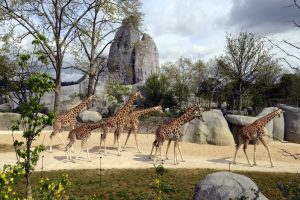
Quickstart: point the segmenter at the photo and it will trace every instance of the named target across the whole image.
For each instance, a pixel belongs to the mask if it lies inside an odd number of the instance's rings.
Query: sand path
[[[70,162],[66,162],[66,153],[64,150],[64,146],[60,144],[58,137],[55,137],[53,142],[54,144],[53,152],[49,152],[49,137],[50,131],[44,131],[39,138],[34,144],[40,144],[44,141],[46,147],[46,151],[42,153],[43,159],[41,157],[36,168],[37,171],[41,170],[43,161],[43,170],[47,171],[51,170],[74,169],[99,169],[101,159],[102,168],[106,169],[121,168],[149,168],[153,167],[153,161],[148,158],[154,138],[153,134],[138,134],[138,140],[142,153],[138,153],[135,143],[133,135],[130,138],[126,150],[122,152],[121,156],[118,156],[115,148],[112,148],[113,140],[113,133],[109,134],[107,139],[108,153],[106,156],[98,154],[99,140],[99,133],[93,132],[89,142],[91,162],[87,162],[86,151],[82,152],[78,160],[75,160],[75,163]],[[197,144],[182,142],[181,147],[185,162],[181,162],[177,165],[173,165],[173,142],[169,152],[169,159],[164,162],[164,166],[168,168],[211,168],[228,170],[231,161],[235,150],[234,146],[218,146],[203,144]],[[275,167],[271,169],[267,152],[262,145],[258,145],[257,152],[257,162],[258,166],[252,167],[248,167],[245,157],[241,148],[238,154],[236,165],[230,165],[231,170],[238,170],[276,172],[287,172],[296,173],[300,172],[300,159],[297,160],[290,156],[283,155],[282,148],[294,154],[300,154],[300,144],[272,142],[269,145]],[[14,164],[16,161],[15,152],[0,153],[0,168],[5,164]],[[0,143],[12,144],[11,131],[0,131]],[[253,145],[248,146],[248,154],[253,164]],[[75,142],[75,151],[74,156],[78,154],[80,147],[80,141]],[[125,135],[122,135],[121,141],[122,147],[125,140]],[[15,134],[15,138],[21,140],[21,134]],[[67,132],[62,133],[63,138],[67,138]],[[165,152],[166,146],[164,143],[163,152]]]

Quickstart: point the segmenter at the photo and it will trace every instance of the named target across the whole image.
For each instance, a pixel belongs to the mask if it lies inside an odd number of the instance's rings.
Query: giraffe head
[[[275,111],[278,117],[280,118],[281,114],[285,112],[281,109],[279,109]]]
[[[164,113],[161,106],[157,106],[155,107],[154,107],[156,111],[158,111],[163,114]]]
[[[142,95],[140,90],[139,90],[133,95],[137,98],[135,99],[139,98],[143,100],[145,99],[143,95]]]
[[[203,116],[203,108],[197,103],[193,106],[194,108],[195,118],[198,118],[200,121],[205,122]]]

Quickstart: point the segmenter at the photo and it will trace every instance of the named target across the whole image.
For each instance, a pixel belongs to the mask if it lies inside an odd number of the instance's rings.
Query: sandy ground
[[[228,170],[229,166],[233,170],[238,170],[276,172],[287,172],[296,173],[300,172],[300,159],[297,160],[290,156],[284,155],[282,148],[293,154],[300,154],[300,144],[273,142],[269,143],[269,146],[275,167],[271,169],[267,152],[262,144],[257,146],[257,166],[249,167],[246,160],[241,147],[238,153],[236,165],[230,165],[235,150],[235,146],[218,146],[203,144],[197,144],[182,142],[181,145],[182,152],[185,162],[181,162],[177,165],[173,165],[173,143],[169,152],[169,159],[164,161],[164,166],[168,168],[211,168]],[[44,143],[46,150],[40,159],[36,168],[37,171],[41,170],[43,165],[43,170],[80,169],[96,169],[100,167],[100,156],[101,160],[102,168],[110,169],[115,168],[149,168],[153,167],[153,161],[149,159],[149,155],[154,138],[154,134],[138,134],[138,140],[142,153],[138,152],[135,144],[134,135],[130,137],[126,150],[121,152],[121,156],[117,156],[117,150],[113,147],[113,133],[108,134],[106,145],[108,146],[106,156],[98,153],[99,145],[99,133],[94,132],[89,140],[89,149],[91,162],[87,162],[87,155],[85,151],[81,153],[80,157],[73,162],[66,162],[66,152],[58,137],[54,138],[53,152],[49,152],[49,137],[50,131],[44,131],[39,139],[34,142],[34,145]],[[16,161],[15,152],[0,153],[0,168],[5,164],[14,164]],[[12,144],[11,131],[0,131],[0,143]],[[248,154],[253,164],[253,147],[251,144],[248,148]],[[74,156],[78,154],[80,147],[80,141],[76,141]],[[121,143],[123,147],[125,140],[125,135],[122,134]],[[15,139],[21,139],[21,134],[15,134]],[[63,132],[62,137],[66,139],[68,132]],[[163,153],[166,149],[166,142],[163,147]]]

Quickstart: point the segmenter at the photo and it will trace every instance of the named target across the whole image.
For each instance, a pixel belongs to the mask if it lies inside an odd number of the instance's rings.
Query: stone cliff
[[[116,33],[114,41],[111,45],[108,57],[107,68],[110,75],[111,79],[120,81],[125,84],[134,84],[143,81],[152,73],[159,73],[159,57],[157,48],[155,43],[151,37],[147,34],[143,34],[142,38],[140,39],[141,35],[137,27],[129,23],[123,24]]]

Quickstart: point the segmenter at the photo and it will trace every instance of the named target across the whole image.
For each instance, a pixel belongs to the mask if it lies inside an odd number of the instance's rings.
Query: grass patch
[[[151,185],[156,174],[154,169],[115,169],[103,170],[102,172],[101,187],[100,182],[99,170],[66,170],[43,172],[43,176],[53,179],[57,178],[63,174],[63,173],[68,174],[71,180],[71,185],[66,190],[66,194],[69,199],[88,199],[94,196],[97,199],[153,199],[155,196],[154,191]],[[217,171],[212,169],[168,169],[168,171],[163,177],[164,181],[165,181],[176,190],[165,194],[166,199],[191,199],[195,184],[206,176],[206,175]],[[248,172],[235,172],[247,176],[255,182],[266,197],[270,199],[284,199],[276,184],[279,183],[295,183],[300,184],[300,174],[282,173]],[[41,173],[35,172],[32,176],[33,185],[36,185],[37,181],[41,178]],[[16,187],[17,190],[25,194],[25,182],[21,182]]]

